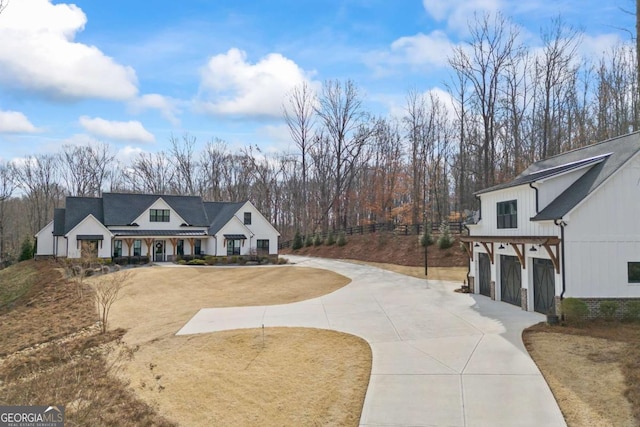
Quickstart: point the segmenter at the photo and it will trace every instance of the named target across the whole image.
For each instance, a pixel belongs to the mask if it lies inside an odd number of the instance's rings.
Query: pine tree
[[[303,246],[303,240],[301,235],[299,231],[296,231],[293,241],[292,245],[292,249],[295,250],[301,249]]]
[[[443,221],[440,226],[439,230],[440,232],[440,236],[437,243],[440,249],[446,249],[450,248],[453,244],[453,239],[451,235],[448,222]]]

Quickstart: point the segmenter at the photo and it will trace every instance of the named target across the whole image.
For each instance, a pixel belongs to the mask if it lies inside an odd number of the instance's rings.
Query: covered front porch
[[[113,258],[115,263],[119,260],[126,261],[145,258],[147,262],[156,262],[175,261],[183,257],[193,257],[206,255],[208,237],[205,230],[188,231],[176,230],[113,230]]]

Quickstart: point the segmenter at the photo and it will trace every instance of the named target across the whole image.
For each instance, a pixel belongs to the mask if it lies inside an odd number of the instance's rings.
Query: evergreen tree
[[[440,249],[446,249],[450,248],[453,244],[453,239],[451,235],[448,222],[443,221],[440,226],[439,230],[440,232],[440,236],[437,243]]]
[[[29,237],[26,237],[22,244],[21,249],[21,254],[19,260],[19,261],[23,261],[28,260],[33,258],[34,254],[34,247]]]
[[[303,246],[303,240],[301,235],[299,231],[296,231],[293,241],[292,245],[292,249],[295,250],[301,249]]]

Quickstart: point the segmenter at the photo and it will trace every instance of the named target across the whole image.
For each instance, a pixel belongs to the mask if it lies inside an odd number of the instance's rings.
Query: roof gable
[[[59,235],[65,235],[74,228],[89,215],[91,215],[97,220],[104,224],[103,207],[103,201],[101,198],[81,197],[66,197],[64,213],[58,213],[60,219],[64,216],[64,228]],[[55,211],[54,213],[54,220],[55,218]]]
[[[143,194],[108,193],[103,193],[104,205],[104,223],[108,226],[122,226],[129,225],[142,215],[159,199],[164,200],[188,225],[197,226],[209,226],[209,221],[201,198],[196,196],[155,195]]]
[[[210,221],[209,230],[209,235],[214,235],[219,231],[234,217],[236,212],[246,203],[243,202],[204,202],[205,210]]]

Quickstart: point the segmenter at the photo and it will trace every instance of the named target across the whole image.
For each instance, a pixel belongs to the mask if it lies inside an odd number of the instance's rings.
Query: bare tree
[[[13,165],[9,163],[0,163],[0,269],[5,263],[6,254],[5,241],[5,228],[6,208],[7,202],[12,196],[17,186],[15,175],[15,169]]]
[[[303,234],[307,234],[309,226],[308,195],[307,178],[308,170],[307,159],[309,155],[309,151],[312,147],[314,140],[313,136],[315,121],[314,112],[314,108],[316,101],[316,97],[308,83],[304,82],[301,86],[295,87],[289,95],[287,101],[289,102],[283,106],[284,117],[289,129],[290,136],[300,151],[302,184],[300,191],[300,202],[298,205],[300,209],[299,220],[302,225],[302,230]]]
[[[130,275],[130,271],[121,271],[112,273],[104,274],[96,278],[93,283],[94,293],[94,298],[98,312],[101,329],[101,333],[106,333],[108,329],[108,324],[110,312],[113,305],[120,297],[121,291],[129,284]]]
[[[104,185],[111,176],[111,172],[115,160],[115,156],[111,151],[109,145],[100,143],[100,144],[81,146],[66,145],[62,147],[61,160],[62,169],[61,173],[66,185],[68,191],[71,196],[88,197],[92,197],[100,196]]]
[[[357,87],[353,81],[349,80],[343,83],[336,81],[328,81],[323,84],[316,111],[328,136],[333,164],[332,173],[334,188],[331,205],[327,207],[327,213],[332,208],[334,215],[334,227],[341,223],[346,228],[346,210],[348,203],[348,192],[350,188],[354,173],[360,161],[363,150],[374,130],[369,124],[370,115],[364,110]]]
[[[223,173],[227,163],[229,154],[226,143],[223,140],[215,139],[207,143],[203,152],[201,153],[200,160],[202,178],[199,182],[199,189],[198,193],[207,200],[212,201],[221,201],[223,198]]]
[[[458,46],[454,51],[453,56],[449,58],[449,63],[455,72],[465,77],[473,87],[473,101],[477,106],[482,122],[482,140],[481,145],[483,186],[487,187],[493,184],[495,179],[496,136],[498,125],[498,99],[505,69],[512,62],[514,54],[521,49],[515,42],[519,31],[500,14],[496,14],[492,19],[486,14],[470,23],[471,40],[468,44],[468,48]]]
[[[131,166],[123,171],[124,179],[131,191],[158,194],[162,194],[169,193],[176,173],[170,160],[164,152],[157,153],[140,153]]]
[[[197,189],[200,170],[199,165],[195,157],[194,150],[196,142],[196,138],[188,134],[184,134],[181,141],[172,135],[170,139],[171,146],[170,153],[176,180],[172,180],[173,189],[175,193],[185,195],[195,195],[198,193]]]

